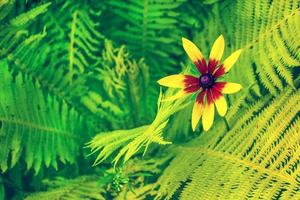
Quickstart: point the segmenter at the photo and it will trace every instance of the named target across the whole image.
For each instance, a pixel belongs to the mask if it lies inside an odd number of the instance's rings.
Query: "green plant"
[[[46,199],[90,199],[103,200],[105,199],[103,195],[100,193],[104,193],[104,189],[100,187],[100,185],[97,180],[100,178],[96,176],[82,176],[72,180],[65,179],[60,177],[58,177],[54,180],[45,180],[44,183],[50,189],[48,190],[50,191],[33,194],[24,199],[27,199],[25,200]]]
[[[0,167],[3,172],[9,168],[13,167],[23,155],[28,169],[34,168],[37,173],[40,169],[43,162],[48,168],[50,165],[57,169],[57,159],[63,162],[74,162],[78,153],[79,143],[80,139],[78,133],[82,130],[79,124],[83,123],[78,114],[75,110],[69,108],[65,102],[60,103],[54,98],[49,95],[45,97],[39,85],[32,82],[28,77],[24,77],[20,74],[13,78],[9,72],[5,62],[1,62],[0,66],[1,91],[6,95],[1,95],[0,100],[0,140],[0,146],[2,147],[0,151]],[[16,93],[19,98],[14,98]]]
[[[157,185],[159,188],[157,198],[162,197],[169,199],[176,194],[176,190],[182,190],[180,194],[180,199],[200,199],[204,198],[215,199],[219,198],[230,199],[242,199],[245,197],[256,199],[260,198],[267,199],[298,199],[299,195],[298,191],[299,184],[297,180],[299,156],[298,151],[300,143],[298,138],[299,122],[299,91],[294,91],[288,88],[274,99],[269,95],[256,102],[247,109],[243,109],[243,113],[241,117],[230,119],[231,130],[228,132],[220,131],[225,128],[223,122],[216,125],[213,130],[208,133],[201,136],[187,145],[174,147],[170,150],[175,156],[175,157],[158,180]],[[178,165],[179,162],[183,164]]]
[[[300,178],[299,102],[299,77],[300,5],[298,0],[255,1],[241,0],[179,0],[140,0],[84,1],[60,0],[25,1],[0,0],[0,199],[175,199],[289,199],[300,199]],[[197,74],[194,66],[188,61],[181,44],[182,37],[192,40],[200,47],[206,59],[214,41],[221,33],[226,39],[224,57],[239,49],[243,49],[241,56],[224,80],[241,84],[243,88],[238,94],[227,97],[228,111],[224,118],[215,116],[213,127],[205,133],[200,122],[194,133],[191,126],[191,113],[196,95],[169,101],[165,100],[176,93],[176,89],[159,88],[157,80],[171,74]]]
[[[122,44],[126,44],[135,57],[140,58],[144,58],[147,64],[151,66],[150,70],[153,74],[157,71],[162,72],[171,71],[179,64],[169,57],[182,55],[182,51],[178,47],[181,38],[180,33],[182,29],[178,28],[184,26],[180,18],[180,13],[178,12],[183,4],[187,2],[186,0],[174,1],[152,1],[146,0],[142,1],[136,0],[127,0],[129,1],[116,0],[112,1],[107,1],[107,7],[109,11],[108,16],[105,15],[104,18],[113,16],[116,23],[112,25],[107,25],[109,31],[104,31],[115,41]],[[157,79],[160,78],[154,74],[153,77]]]

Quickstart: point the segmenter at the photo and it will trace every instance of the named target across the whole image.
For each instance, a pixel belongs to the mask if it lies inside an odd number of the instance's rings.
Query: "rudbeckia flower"
[[[211,50],[208,63],[206,61],[202,53],[193,42],[185,38],[182,38],[183,47],[186,52],[195,65],[198,70],[200,75],[197,77],[190,75],[184,75],[180,74],[172,75],[163,78],[158,81],[160,85],[173,88],[181,88],[181,90],[173,96],[165,100],[173,100],[192,93],[198,93],[193,107],[192,116],[192,128],[194,132],[195,129],[202,116],[203,129],[206,131],[210,129],[213,123],[215,110],[216,108],[220,116],[225,116],[227,109],[226,99],[224,98],[224,94],[231,94],[239,91],[242,87],[240,84],[228,82],[218,82],[217,80],[231,69],[231,68],[237,60],[241,52],[241,48],[233,53],[221,63],[220,61],[223,54],[225,44],[223,36],[221,34],[214,43]]]

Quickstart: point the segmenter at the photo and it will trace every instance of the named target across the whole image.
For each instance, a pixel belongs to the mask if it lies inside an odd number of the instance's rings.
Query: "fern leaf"
[[[123,157],[123,162],[127,161],[140,150],[143,148],[145,148],[144,154],[146,152],[148,147],[151,143],[155,143],[163,145],[170,144],[170,142],[164,141],[162,135],[163,131],[167,125],[169,117],[176,112],[188,105],[185,102],[186,98],[181,98],[174,103],[166,101],[161,103],[162,99],[158,99],[159,105],[159,109],[155,118],[150,125],[144,126],[130,130],[121,130],[110,133],[101,133],[92,140],[88,145],[91,149],[92,153],[100,151],[98,156],[96,159],[95,164],[98,164],[108,157],[110,155],[121,147],[122,147],[118,154],[116,156],[113,161],[116,165]],[[174,90],[169,90],[166,95],[170,95]]]
[[[202,40],[208,36],[210,32],[215,32],[210,36],[216,38],[218,33],[223,33],[228,42],[228,47],[235,49],[244,48],[244,53],[236,64],[232,71],[228,76],[235,81],[243,80],[244,85],[255,83],[257,79],[268,91],[275,95],[284,90],[285,85],[289,85],[295,88],[295,81],[296,67],[300,66],[300,59],[298,51],[299,45],[299,29],[297,29],[300,16],[300,9],[298,0],[293,0],[288,2],[284,0],[276,1],[239,1],[225,2],[220,4],[216,4],[213,11],[209,16],[209,20],[205,21],[207,28],[199,36]],[[228,12],[222,12],[223,9],[229,9]],[[212,37],[210,42],[214,41]],[[206,43],[205,39],[202,43]],[[213,27],[211,24],[215,24]]]
[[[39,15],[47,11],[47,8],[52,4],[50,3],[46,3],[44,4],[32,9],[29,11],[18,16],[17,17],[10,20],[10,25],[15,26],[21,26],[28,23],[30,21],[34,19]]]
[[[2,0],[1,2],[0,0],[0,14],[1,12],[0,21],[1,21],[10,13],[13,6],[13,1],[6,0]]]
[[[23,29],[27,26],[24,26],[30,24],[37,16],[47,11],[48,7],[49,7],[50,3],[43,4],[32,9],[14,18],[8,19],[8,15],[12,12],[13,2],[15,1],[1,1],[0,7],[1,15],[0,19],[1,23],[0,27],[1,29],[0,34],[1,38],[0,43],[0,58],[1,58],[8,55],[8,54],[14,50],[14,48],[28,36],[28,31],[27,31]],[[9,20],[9,23],[4,22],[5,18],[5,22]]]
[[[31,35],[27,40],[12,46],[13,51],[7,53],[7,57],[13,70],[19,72],[29,75],[35,80],[39,81],[42,86],[56,96],[67,102],[80,110],[87,110],[96,114],[94,116],[104,116],[109,117],[101,106],[102,105],[109,107],[111,112],[119,113],[120,109],[113,103],[102,98],[94,98],[95,95],[98,95],[96,91],[89,90],[89,86],[87,86],[88,77],[91,72],[92,66],[96,64],[100,59],[95,55],[101,51],[89,51],[89,48],[85,48],[87,43],[87,47],[98,45],[99,40],[104,38],[95,31],[95,24],[91,27],[85,28],[87,21],[91,21],[91,16],[87,15],[85,9],[73,11],[78,14],[72,16],[72,7],[77,5],[70,5],[71,7],[66,12],[71,14],[69,15],[64,14],[60,20],[56,21],[51,11],[42,18],[49,22],[48,23],[44,37],[38,39]],[[73,28],[64,27],[66,23],[71,25],[73,21]],[[65,37],[70,37],[67,43]],[[53,44],[51,47],[47,44]],[[91,67],[90,70],[86,68]],[[5,43],[12,41],[6,41]]]
[[[244,114],[232,124],[232,128],[229,132],[225,134],[217,130],[220,123],[216,125],[214,133],[201,135],[198,139],[174,152],[176,155],[173,161],[169,165],[157,182],[159,189],[157,193],[157,199],[170,199],[178,195],[180,199],[216,199],[220,198],[225,199],[243,199],[247,198],[252,199],[298,199],[300,194],[298,191],[300,184],[298,179],[299,175],[299,130],[299,111],[300,97],[299,92],[289,88],[286,88],[278,97],[274,98],[270,101],[271,95],[265,97],[243,112]],[[178,165],[179,162],[183,164]]]
[[[177,56],[183,53],[178,47],[177,45],[182,36],[179,29],[181,24],[178,18],[178,13],[176,12],[183,3],[187,1],[183,0],[179,1],[161,1],[157,0],[155,1],[143,0],[145,1],[133,0],[124,1],[117,0],[107,2],[109,10],[116,20],[122,20],[122,25],[112,30],[110,29],[106,32],[109,37],[122,44],[125,44],[137,59],[145,58],[146,65],[153,66],[150,68],[155,80],[159,78],[155,75],[159,71],[167,71],[178,65],[171,59],[169,59],[170,55]],[[160,68],[163,64],[164,68]]]
[[[121,147],[128,144],[131,140],[144,132],[148,127],[147,126],[144,126],[130,130],[119,130],[111,132],[103,133],[101,133],[96,136],[88,143],[88,147],[91,148],[91,152],[92,154],[97,152],[100,151],[100,152],[96,159],[94,163],[94,165],[96,165],[100,163],[104,160],[108,158],[113,152],[117,150]]]
[[[117,48],[111,42],[107,40],[98,32],[99,24],[95,22],[100,13],[90,12],[91,7],[88,5],[83,5],[79,2],[71,5],[68,1],[61,4],[63,12],[58,12],[51,7],[49,12],[42,16],[41,20],[47,22],[43,34],[36,34],[19,43],[9,40],[2,43],[13,43],[11,51],[4,53],[8,58],[12,71],[21,72],[30,76],[39,82],[43,88],[74,107],[78,110],[90,115],[91,120],[106,120],[109,127],[119,128],[129,124],[139,125],[127,114],[135,110],[128,108],[133,104],[137,110],[142,110],[147,104],[147,102],[140,102],[135,97],[134,92],[142,92],[146,94],[147,81],[149,72],[147,70],[148,68],[141,59],[138,63],[130,57],[124,46]],[[123,103],[128,96],[131,100],[132,104],[125,104]],[[154,114],[154,109],[151,113],[147,113],[151,118]],[[126,79],[130,79],[129,84],[125,83]],[[123,118],[127,115],[126,122]],[[56,15],[60,16],[58,21]],[[23,34],[27,37],[27,32]],[[43,37],[38,37],[38,35],[43,35]],[[104,126],[102,129],[108,130]],[[135,69],[135,75],[132,74]],[[144,115],[140,111],[139,114]]]
[[[5,171],[9,168],[14,166],[19,159],[24,156],[27,165],[27,169],[34,168],[37,173],[43,164],[57,168],[57,159],[63,162],[74,162],[78,151],[78,145],[79,139],[77,134],[80,129],[78,125],[81,120],[76,112],[68,107],[65,103],[60,104],[57,100],[49,96],[44,95],[38,84],[34,84],[31,80],[19,74],[14,79],[8,71],[6,63],[2,60],[0,70],[1,83],[0,108],[0,161],[0,170]]]
[[[100,193],[104,193],[104,189],[100,187],[99,183],[98,181],[100,177],[94,176],[83,176],[73,179],[56,178],[55,180],[48,180],[44,181],[46,185],[48,185],[52,187],[48,191],[33,193],[24,198],[27,200],[29,200],[50,199],[54,200],[65,199],[69,199],[70,200],[79,199],[77,200],[84,199],[105,200],[105,197]]]

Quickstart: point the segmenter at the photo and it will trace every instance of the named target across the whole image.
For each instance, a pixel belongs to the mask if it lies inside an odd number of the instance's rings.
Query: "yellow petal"
[[[188,55],[189,57],[193,62],[200,61],[203,59],[203,56],[201,52],[195,44],[189,40],[185,38],[182,38],[183,47],[185,51]]]
[[[225,116],[225,115],[227,111],[227,103],[225,97],[223,95],[219,96],[216,100],[215,98],[214,100],[216,107],[217,110],[220,116]]]
[[[195,131],[197,125],[201,117],[203,110],[203,104],[200,103],[196,100],[193,107],[192,116],[192,130]]]
[[[240,49],[238,50],[233,53],[227,58],[225,60],[223,63],[225,70],[225,72],[228,72],[235,63],[239,57],[242,51],[242,49]]]
[[[242,89],[242,86],[239,84],[238,83],[234,83],[226,82],[221,92],[225,94],[231,94],[237,92]]]
[[[211,127],[213,123],[214,117],[214,104],[212,103],[208,104],[207,102],[204,107],[203,115],[202,117],[203,129],[206,131],[208,131]]]
[[[178,99],[188,94],[183,90],[181,90],[174,95],[161,100],[162,101],[170,101]]]
[[[220,60],[222,57],[224,51],[225,43],[224,38],[221,34],[216,40],[213,45],[210,53],[209,59],[212,60],[220,61]]]
[[[175,88],[182,88],[184,87],[184,83],[185,75],[178,74],[176,75],[171,75],[163,78],[159,80],[158,81],[159,84],[163,86]]]

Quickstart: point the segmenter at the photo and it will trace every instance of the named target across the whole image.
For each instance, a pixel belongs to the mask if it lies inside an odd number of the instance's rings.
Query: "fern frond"
[[[39,15],[47,11],[48,7],[52,4],[50,3],[46,3],[44,4],[43,4],[34,8],[29,11],[18,16],[10,20],[9,23],[10,25],[18,27],[28,23],[30,21],[34,19]]]
[[[226,134],[216,130],[220,125],[220,121],[210,133],[201,135],[197,140],[179,149],[175,152],[176,156],[156,183],[159,187],[157,199],[165,198],[170,199],[174,197],[175,193],[179,195],[179,199],[215,199],[219,198],[226,199],[256,199],[260,198],[265,199],[298,199],[300,194],[298,191],[300,184],[298,178],[300,174],[299,167],[300,149],[299,130],[300,92],[287,88],[277,97],[270,100],[270,95],[265,97],[243,112],[244,113],[236,122],[232,122],[232,129]]]
[[[158,190],[156,195],[156,199],[171,199],[175,192],[180,188],[181,184],[182,184],[187,181],[188,178],[192,173],[199,165],[199,164],[203,159],[201,158],[202,154],[198,152],[196,153],[193,151],[185,148],[184,153],[181,153],[177,154],[175,158],[170,163],[168,168],[164,170],[163,174],[160,177],[157,182],[157,185],[159,185],[159,190]],[[179,148],[175,150],[180,152],[183,150]]]
[[[288,1],[282,0],[276,1],[239,1],[225,2],[220,4],[216,4],[208,20],[205,21],[207,29],[200,33],[199,40],[204,45],[207,40],[203,39],[211,35],[211,43],[217,35],[222,33],[227,38],[228,46],[233,50],[241,48],[245,50],[233,70],[228,76],[235,81],[243,80],[243,85],[251,84],[259,81],[259,84],[264,86],[268,91],[275,95],[284,90],[285,85],[294,86],[296,71],[295,67],[300,66],[299,47],[300,34],[299,29],[295,28],[299,26],[300,12],[300,6],[297,0]],[[212,32],[215,34],[210,34]]]
[[[91,149],[93,154],[94,152],[101,151],[96,159],[95,165],[101,162],[118,149],[122,147],[118,154],[116,156],[113,161],[116,165],[122,157],[124,162],[125,162],[131,158],[135,154],[145,146],[144,154],[146,152],[148,147],[151,143],[155,143],[163,145],[169,144],[171,143],[163,140],[162,134],[164,129],[167,125],[170,116],[188,105],[185,102],[186,98],[182,98],[174,102],[163,101],[163,96],[158,101],[158,111],[156,117],[150,125],[144,126],[130,130],[121,130],[110,133],[101,133],[92,140],[88,145]],[[174,90],[168,90],[167,95],[171,95]]]
[[[46,180],[44,184],[50,186],[50,190],[43,192],[39,192],[30,194],[24,199],[29,200],[35,200],[46,199],[57,200],[61,199],[72,200],[88,199],[99,200],[105,200],[105,198],[102,194],[104,193],[104,188],[101,188],[99,181],[100,177],[94,176],[83,176],[73,179],[56,178],[55,180]]]
[[[153,187],[156,185],[152,184],[147,184],[134,189],[134,191],[126,190],[122,191],[115,199],[116,200],[122,200],[126,199],[135,200],[143,200],[149,196],[150,197],[154,196],[153,195]]]
[[[1,21],[10,13],[13,6],[13,3],[15,2],[8,0],[1,0],[0,3],[0,14],[1,12],[0,21]]]
[[[122,25],[117,24],[116,28],[112,26],[106,33],[109,37],[118,42],[127,46],[137,59],[144,58],[147,65],[152,66],[150,69],[155,80],[158,79],[157,74],[158,71],[163,72],[173,70],[177,63],[170,59],[170,55],[175,56],[181,55],[183,52],[178,48],[178,44],[182,36],[179,27],[181,27],[181,23],[179,19],[179,13],[176,12],[182,4],[186,2],[185,0],[175,1],[164,1],[160,0],[152,1],[146,0],[142,1],[138,0],[129,0],[125,1],[117,0],[107,2],[109,11],[110,11],[115,20],[121,20]],[[164,68],[161,67],[163,64]]]
[[[37,16],[47,11],[48,7],[49,7],[50,3],[43,4],[32,9],[14,18],[9,18],[9,15],[12,11],[14,1],[1,1],[0,8],[1,17],[0,18],[1,25],[0,26],[1,29],[0,34],[1,38],[0,43],[0,58],[6,56],[14,50],[18,44],[22,42],[28,35],[28,31],[24,30],[24,28],[36,19]]]
[[[33,168],[37,173],[43,164],[57,168],[57,159],[63,162],[74,162],[78,151],[78,145],[79,139],[77,134],[80,130],[81,119],[75,111],[67,106],[66,103],[61,103],[55,99],[48,95],[44,95],[38,84],[34,84],[31,80],[19,74],[14,79],[8,70],[6,63],[2,61],[0,66],[0,75],[1,79],[0,90],[0,147],[0,170],[5,171],[9,168],[14,166],[19,159],[24,156],[24,159],[27,165],[27,169]]]
[[[153,191],[154,185],[154,179],[156,175],[160,174],[162,170],[161,167],[170,159],[170,155],[166,155],[153,158],[145,158],[141,159],[137,158],[134,158],[125,163],[124,167],[122,171],[129,179],[129,184],[122,188],[122,191],[113,199],[133,199],[140,200],[148,198],[153,198],[155,191]]]
[[[111,132],[103,133],[101,133],[96,136],[89,142],[87,147],[91,148],[91,154],[95,153],[99,151],[101,151],[100,152],[96,159],[94,163],[94,165],[96,165],[100,163],[104,160],[108,158],[110,155],[121,147],[128,144],[131,140],[135,138],[139,135],[143,133],[148,127],[149,126],[143,126],[134,129],[128,130],[119,130]]]
[[[111,41],[106,40],[104,43],[105,51],[102,52],[101,64],[97,66],[95,74],[92,76],[101,82],[104,91],[101,90],[101,93],[108,97],[112,101],[119,105],[123,113],[119,114],[118,118],[121,117],[124,122],[124,127],[133,127],[139,125],[144,124],[146,120],[154,116],[155,114],[155,110],[151,105],[157,100],[153,98],[155,92],[149,85],[149,70],[143,59],[137,61],[132,59],[131,56],[123,44],[119,49],[114,46]],[[125,100],[129,103],[124,104]],[[142,118],[142,120],[138,119]]]
[[[141,118],[144,116],[143,111],[148,102],[139,101],[134,94],[141,91],[149,96],[147,88],[149,80],[149,75],[148,68],[142,60],[138,61],[133,60],[128,52],[126,51],[124,46],[117,48],[109,41],[102,36],[98,31],[99,25],[96,21],[100,13],[90,12],[91,8],[89,5],[83,5],[79,2],[71,5],[68,1],[62,4],[62,12],[58,11],[53,8],[40,19],[46,22],[43,37],[37,37],[39,34],[31,36],[25,41],[20,43],[17,47],[14,46],[13,51],[7,54],[11,69],[17,72],[21,72],[30,76],[39,82],[43,88],[79,110],[89,115],[92,120],[107,120],[107,127],[122,128],[127,124],[129,128],[138,123],[128,114],[134,110],[141,110],[140,114]],[[131,104],[123,104],[128,97],[131,99]],[[153,108],[151,112],[146,114],[151,117],[154,115]],[[130,108],[131,105],[135,105],[135,109]],[[124,120],[125,115],[129,117]],[[107,130],[106,127],[101,128]]]
[[[66,11],[59,14],[63,15],[57,21],[57,16],[54,17],[55,12],[48,12],[42,19],[48,22],[46,25],[46,31],[43,38],[36,38],[36,36],[32,36],[15,47],[13,45],[13,51],[7,54],[11,69],[17,72],[21,72],[30,76],[35,80],[39,81],[42,87],[62,100],[67,102],[79,110],[88,111],[93,113],[97,116],[105,116],[109,118],[107,113],[108,107],[111,112],[119,114],[120,110],[117,105],[112,102],[106,100],[101,97],[96,90],[91,90],[87,82],[92,78],[89,78],[92,70],[94,70],[95,65],[99,62],[101,57],[96,55],[102,52],[94,47],[104,38],[99,33],[95,31],[97,24],[91,22],[91,17],[88,13],[86,6],[81,9],[77,8],[77,4],[70,5],[67,1],[63,7]],[[93,26],[85,27],[91,25]]]

